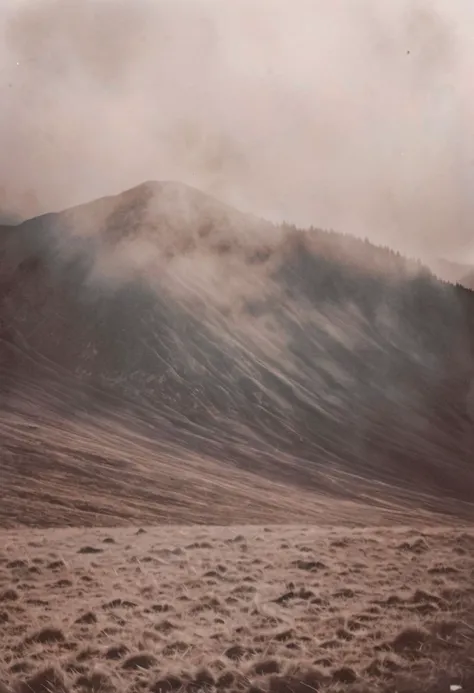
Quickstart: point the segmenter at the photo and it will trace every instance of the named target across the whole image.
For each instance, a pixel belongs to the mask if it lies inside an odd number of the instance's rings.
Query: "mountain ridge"
[[[123,193],[0,230],[0,368],[3,412],[33,420],[42,412],[66,420],[95,416],[104,421],[120,420],[122,439],[144,431],[163,456],[175,458],[178,479],[180,462],[191,455],[279,484],[314,492],[356,502],[377,488],[382,505],[390,498],[402,505],[442,511],[464,504],[468,515],[474,484],[471,456],[470,384],[474,373],[473,295],[466,289],[438,281],[426,267],[362,240],[314,229],[303,231],[287,224],[275,225],[241,213],[181,184],[148,182]],[[19,441],[10,443],[14,460]],[[78,476],[89,472],[79,467]]]

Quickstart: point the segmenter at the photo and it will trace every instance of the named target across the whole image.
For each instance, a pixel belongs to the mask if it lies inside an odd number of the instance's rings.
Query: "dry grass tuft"
[[[186,680],[174,675],[167,675],[162,678],[158,679],[151,685],[150,689],[151,693],[171,693],[185,688],[186,684]]]
[[[68,693],[68,691],[63,674],[59,668],[55,666],[50,666],[39,671],[25,681],[20,684],[19,689],[19,693]]]
[[[260,661],[256,662],[253,666],[253,672],[257,675],[276,674],[280,672],[281,666],[277,659],[267,659]]]
[[[17,591],[13,589],[6,589],[0,593],[0,603],[18,601],[20,597]]]
[[[104,655],[105,658],[111,660],[118,660],[124,658],[129,652],[129,648],[123,644],[109,646]]]
[[[95,554],[102,553],[103,549],[97,547],[89,546],[83,546],[85,547],[81,547],[78,551],[79,554]]]
[[[98,621],[97,617],[95,613],[89,611],[77,618],[75,621],[76,624],[96,624]]]
[[[141,670],[149,669],[153,667],[157,664],[158,660],[153,654],[147,653],[141,653],[133,655],[126,658],[122,665],[122,669],[135,670],[143,669]]]
[[[43,645],[65,642],[66,639],[64,634],[61,629],[53,627],[45,627],[29,636],[25,640],[25,644],[45,644]]]
[[[101,671],[95,671],[86,675],[80,675],[76,681],[76,686],[84,691],[92,693],[106,693],[114,689],[114,687],[109,676],[105,673]]]
[[[419,654],[424,646],[430,641],[430,635],[426,630],[419,628],[411,627],[402,630],[394,639],[391,644],[392,647],[395,652],[407,654]]]
[[[332,674],[332,680],[337,683],[348,684],[354,683],[357,679],[357,675],[355,671],[350,667],[344,666],[334,670]]]

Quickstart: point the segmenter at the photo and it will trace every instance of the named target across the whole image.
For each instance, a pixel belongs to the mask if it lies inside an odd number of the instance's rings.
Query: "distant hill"
[[[125,417],[135,427],[174,451],[177,466],[182,455],[196,452],[225,465],[329,495],[359,498],[370,493],[385,498],[388,486],[399,502],[417,502],[422,507],[437,508],[474,499],[474,474],[469,396],[474,372],[474,294],[462,287],[439,281],[428,269],[389,250],[352,237],[315,229],[301,230],[289,225],[276,225],[241,213],[181,183],[147,183],[118,195],[0,229],[0,373],[3,412],[35,417],[46,411],[80,419],[83,413]]]
[[[474,290],[474,266],[472,265],[441,259],[432,264],[433,272],[439,277],[444,280],[454,284],[458,283],[469,289]]]

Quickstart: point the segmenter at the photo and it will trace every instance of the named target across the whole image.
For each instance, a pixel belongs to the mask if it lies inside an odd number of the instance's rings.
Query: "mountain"
[[[178,522],[199,516],[209,522],[270,518],[286,522],[331,512],[337,502],[340,519],[352,506],[378,508],[380,513],[435,512],[473,518],[474,483],[471,388],[474,372],[474,294],[464,287],[437,280],[428,269],[393,252],[358,239],[316,229],[300,230],[288,224],[278,225],[241,213],[181,183],[147,183],[121,194],[0,229],[0,351],[3,505],[0,522],[7,522],[27,498],[26,510],[14,522],[53,525],[68,519],[86,524],[169,517]]]

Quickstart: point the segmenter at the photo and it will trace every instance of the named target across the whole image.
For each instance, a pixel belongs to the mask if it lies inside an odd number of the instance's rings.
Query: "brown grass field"
[[[160,527],[38,530],[30,529],[4,530],[0,535],[1,692],[31,693],[134,691],[268,691],[272,693],[305,693],[312,690],[337,691],[449,692],[452,683],[472,692],[474,685],[474,609],[474,533],[468,529],[387,527],[376,528],[297,526],[241,526],[225,527],[164,525]]]
[[[474,535],[471,506],[448,499],[431,499],[375,482],[364,491],[356,476],[338,477],[327,471],[326,485],[317,492],[194,455],[177,457],[142,433],[120,426],[120,421],[58,420],[37,410],[35,415],[4,412],[0,426],[2,457],[0,500],[0,673],[0,693],[158,693],[240,691],[250,693],[307,693],[314,690],[407,693],[450,693],[450,684],[474,690]],[[358,498],[344,493],[344,485],[359,492]]]

